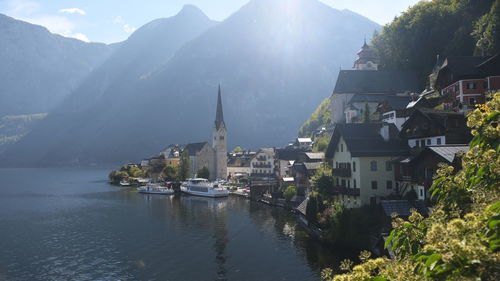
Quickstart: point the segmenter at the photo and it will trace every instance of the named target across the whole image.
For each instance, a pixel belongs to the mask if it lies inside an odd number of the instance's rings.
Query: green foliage
[[[363,121],[365,123],[370,123],[370,112],[368,104],[365,104],[365,108],[363,114],[364,114]]]
[[[239,146],[236,146],[232,151],[232,153],[238,153],[244,150]]]
[[[316,138],[312,149],[314,153],[315,152],[326,152],[327,149],[331,138],[331,135],[327,133],[324,133],[324,134],[317,138]]]
[[[380,57],[380,67],[384,69],[411,70],[417,72],[421,85],[425,85],[427,79],[433,68],[438,54],[443,58],[450,56],[464,56],[473,55],[476,47],[476,41],[472,35],[477,21],[490,10],[494,0],[434,0],[420,2],[409,9],[391,23],[385,26],[380,34],[376,34],[371,42]],[[478,36],[483,36],[490,38],[489,33],[477,31]],[[491,26],[496,31],[498,27]]]
[[[210,173],[209,169],[205,166],[204,167],[198,170],[197,172],[197,176],[201,178],[209,179],[210,177]]]
[[[308,201],[309,200],[306,207],[306,213],[305,215],[308,222],[315,224],[317,223],[317,215],[319,211],[318,204],[320,200],[318,200],[318,194],[315,192],[310,192]]]
[[[290,202],[292,198],[296,195],[297,191],[297,188],[294,186],[288,186],[284,192],[283,195],[286,201],[289,202]]]
[[[108,176],[109,179],[111,183],[116,184],[118,184],[121,180],[128,179],[129,177],[128,173],[126,171],[118,170],[120,171],[113,170]]]
[[[500,0],[496,0],[488,13],[484,15],[476,22],[474,30],[472,34],[477,42],[478,51],[483,51],[489,54],[496,54],[500,53]]]
[[[438,170],[434,184],[431,188],[437,203],[429,217],[424,218],[414,211],[407,221],[397,217],[393,222],[393,230],[387,240],[386,246],[390,246],[398,258],[391,260],[385,258],[371,259],[354,267],[349,273],[329,277],[334,280],[375,280],[379,278],[390,280],[500,280],[500,187],[499,183],[500,177],[500,94],[499,91],[486,105],[480,106],[468,116],[468,126],[472,128],[473,139],[470,144],[470,149],[462,158],[462,170],[454,172],[452,167],[444,166]]]
[[[319,128],[328,126],[331,122],[330,103],[330,98],[326,98],[311,115],[307,121],[303,124],[298,133],[299,137],[312,137],[313,132]]]
[[[162,178],[166,180],[167,181],[172,181],[176,180],[177,176],[177,172],[176,168],[170,165],[168,165],[164,167],[161,174],[162,174]]]
[[[311,180],[315,189],[322,197],[326,199],[330,199],[333,194],[333,183],[334,185],[332,174],[332,169],[327,163],[323,163],[317,170],[315,174],[312,178]]]
[[[378,228],[380,224],[380,219],[377,213],[368,207],[348,209],[344,208],[341,204],[333,203],[328,206],[324,211],[319,214],[318,222],[321,228],[325,231],[328,242],[338,247],[360,250],[370,248],[370,237],[378,232]]]
[[[189,155],[188,151],[183,151],[181,154],[179,164],[177,167],[177,180],[179,181],[183,181],[190,177],[191,175],[190,162]]]

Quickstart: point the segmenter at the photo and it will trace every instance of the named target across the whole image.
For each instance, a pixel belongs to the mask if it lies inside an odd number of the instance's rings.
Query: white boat
[[[119,186],[130,186],[131,185],[129,181],[125,180],[121,180],[119,184],[121,185]]]
[[[202,178],[192,178],[182,183],[181,187],[181,191],[188,194],[197,196],[210,197],[226,197],[229,195],[229,191],[226,188],[220,187],[218,182],[211,182],[206,179]]]
[[[137,187],[137,191],[141,193],[154,194],[170,195],[174,194],[174,190],[167,187],[153,184],[148,184],[146,185]]]

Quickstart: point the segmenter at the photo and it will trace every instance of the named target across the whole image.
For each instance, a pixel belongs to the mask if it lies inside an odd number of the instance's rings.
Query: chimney
[[[380,129],[379,133],[386,142],[389,141],[390,137],[389,132],[389,124],[387,123],[383,123],[381,128]]]

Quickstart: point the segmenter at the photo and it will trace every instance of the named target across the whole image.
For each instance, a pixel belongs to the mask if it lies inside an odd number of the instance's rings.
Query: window
[[[468,82],[470,83],[467,83],[467,89],[476,89],[476,83],[472,82]]]
[[[224,136],[220,136],[220,140],[224,140]]]
[[[371,187],[374,191],[375,190],[378,188],[377,183],[377,181],[372,181],[371,183]]]
[[[426,142],[427,140],[427,145],[430,146],[431,144],[431,139],[427,139]]]
[[[425,140],[420,140],[420,147],[424,148],[425,146]]]
[[[386,161],[386,171],[392,171],[392,165],[391,161]]]
[[[391,182],[390,180],[386,182],[386,188],[388,189],[392,189],[392,180]]]
[[[343,144],[341,144],[340,147],[340,151],[343,152]]]
[[[474,105],[476,104],[475,98],[471,97],[469,99],[469,105],[473,106]]]
[[[437,144],[440,145],[441,145],[441,138],[437,138]]]
[[[357,188],[356,179],[353,179],[353,187],[356,188]]]
[[[350,188],[350,180],[347,180],[347,187]]]
[[[336,168],[339,168],[339,164],[340,163],[336,162]]]
[[[336,185],[339,186],[339,178],[336,178]]]
[[[346,186],[346,182],[343,178],[343,180],[341,180],[341,186],[344,187]]]
[[[353,172],[357,171],[356,170],[356,162],[353,161]]]
[[[377,171],[377,162],[375,161],[371,161],[370,163],[371,171]]]

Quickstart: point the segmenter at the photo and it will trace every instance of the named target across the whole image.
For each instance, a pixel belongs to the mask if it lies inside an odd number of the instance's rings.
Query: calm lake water
[[[0,280],[271,280],[319,280],[321,268],[337,264],[338,260],[331,249],[327,249],[310,238],[296,224],[296,217],[283,210],[240,198],[212,199],[177,195],[171,196],[137,194],[134,189],[124,189],[106,184],[108,170],[100,169],[0,169]]]

